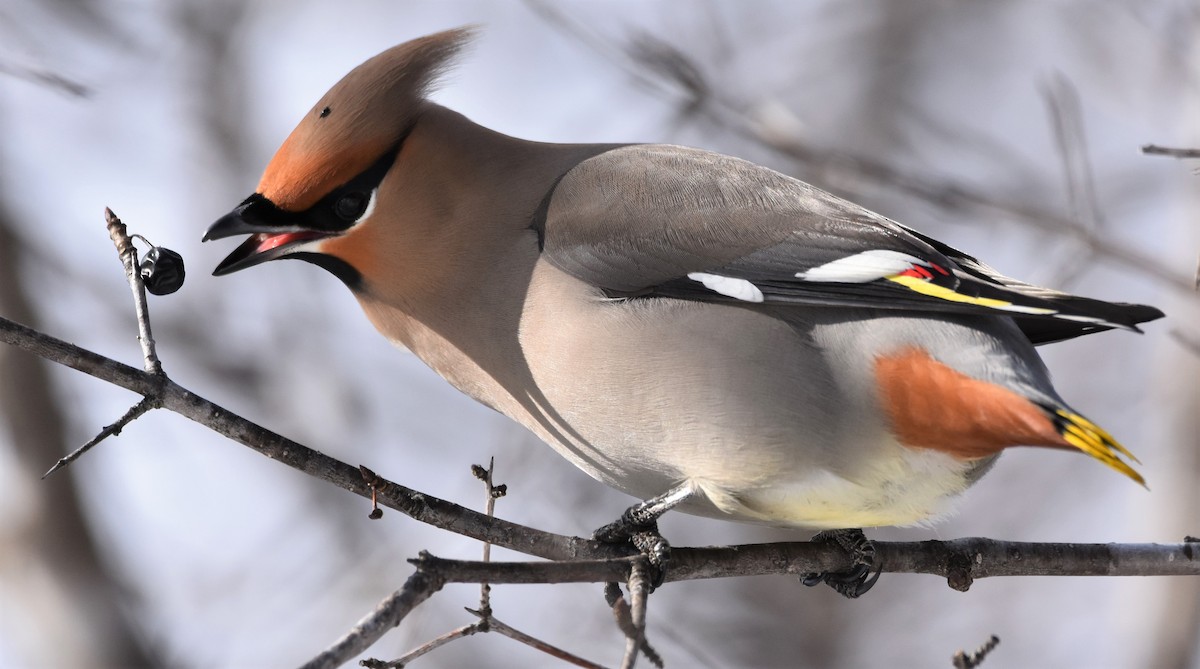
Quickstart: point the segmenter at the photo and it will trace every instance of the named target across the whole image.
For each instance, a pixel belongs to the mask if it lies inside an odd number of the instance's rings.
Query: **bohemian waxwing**
[[[219,276],[278,258],[299,258],[326,268],[349,286],[374,326],[395,344],[409,349],[461,391],[521,423],[589,475],[638,498],[704,516],[808,529],[915,524],[935,518],[1009,446],[1029,445],[1082,451],[1138,482],[1143,480],[1121,457],[1133,457],[1111,435],[1069,407],[1055,391],[1034,346],[1161,318],[1154,307],[1096,301],[1005,278],[970,255],[808,184],[737,158],[675,145],[536,144],[494,132],[424,98],[432,84],[472,33],[460,28],[390,48],[354,69],[317,102],[270,161],[255,193],[206,231],[205,240],[252,235],[214,270]]]

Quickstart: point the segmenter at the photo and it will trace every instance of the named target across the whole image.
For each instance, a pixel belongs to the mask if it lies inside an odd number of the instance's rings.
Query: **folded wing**
[[[545,257],[561,269],[604,290],[610,297],[660,296],[691,300],[785,305],[844,306],[912,311],[971,313],[1012,317],[1035,345],[1115,328],[1137,330],[1137,324],[1163,316],[1159,310],[1149,306],[1103,302],[1026,284],[1004,276],[969,255],[808,184],[746,161],[699,150],[665,145],[642,145],[617,148],[581,163],[563,177],[549,198],[539,228]]]

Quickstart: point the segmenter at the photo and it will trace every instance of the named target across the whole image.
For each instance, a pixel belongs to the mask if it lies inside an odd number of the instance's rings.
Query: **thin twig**
[[[604,668],[589,661],[520,631],[496,619],[490,605],[490,583],[484,578],[479,580],[481,589],[479,610],[468,608],[464,609],[478,617],[478,622],[463,626],[432,639],[398,658],[389,662],[373,659],[364,660],[363,665],[371,669],[398,669],[418,658],[454,641],[479,633],[496,632],[556,658],[581,667],[600,669]],[[485,513],[490,518],[494,517],[495,501],[507,494],[507,486],[494,484],[494,456],[486,469],[480,465],[472,465],[472,474],[484,483],[486,496]],[[423,552],[418,559],[411,561],[420,569],[438,569],[438,563],[428,554]],[[490,564],[490,542],[483,542],[482,565]],[[363,466],[362,473],[372,483],[379,477]]]
[[[626,642],[621,664],[621,669],[634,669],[639,654],[640,642],[639,644],[637,625],[633,621],[632,604],[619,608],[622,616],[628,615],[628,623],[624,626],[627,631],[626,636]]]
[[[157,408],[157,399],[147,396],[134,405],[121,417],[114,423],[104,427],[96,436],[66,456],[58,460],[41,478],[44,479],[73,462],[104,439],[110,436],[118,436],[127,424],[152,409]]]
[[[162,364],[157,355],[149,318],[146,292],[138,265],[137,251],[131,240],[126,227],[110,208],[105,208],[105,215],[109,234],[116,247],[124,267],[134,300],[135,311],[139,332],[139,340],[143,354],[145,372],[157,376],[163,374]]]
[[[644,652],[652,663],[661,668],[663,662],[646,641],[646,612],[650,590],[649,567],[646,560],[643,556],[633,562],[628,583],[630,594],[630,623],[625,653],[622,663],[622,669],[633,669],[639,652]]]
[[[460,627],[432,639],[392,661],[384,661],[372,658],[363,661],[363,665],[369,669],[397,669],[405,666],[412,661],[456,640],[480,633],[485,633],[491,630],[492,614],[490,603],[490,586],[486,580],[480,580],[480,610],[465,609],[481,617],[478,622]],[[472,465],[471,469],[474,476],[484,482],[486,495],[485,512],[489,518],[494,516],[495,499],[504,494],[497,495],[493,484],[494,456],[486,469],[479,465]],[[378,518],[377,493],[374,483],[379,476],[364,466],[360,466],[360,470],[372,489],[372,518]],[[484,541],[482,563],[490,562],[490,543]]]
[[[605,669],[601,666],[553,645],[530,636],[506,624],[489,614],[485,619],[489,631],[493,631],[524,644],[558,659],[580,667],[584,667],[588,669]],[[467,611],[484,619],[483,612],[474,610],[468,608]]]
[[[986,657],[997,647],[1000,642],[999,637],[993,634],[985,643],[974,652],[969,654],[962,650],[957,651],[953,657],[952,662],[954,669],[975,669],[980,666]]]
[[[37,84],[43,85],[73,97],[86,98],[92,94],[92,90],[83,84],[62,75],[43,69],[39,69],[0,61],[0,73]]]
[[[384,661],[376,659],[369,659],[363,660],[362,665],[368,669],[401,669],[416,659],[438,648],[458,639],[467,637],[484,631],[482,623],[474,623],[454,629],[427,642],[392,661]]]
[[[480,619],[476,623],[458,628],[433,639],[416,648],[397,659],[387,662],[375,659],[365,660],[363,664],[370,669],[397,669],[426,654],[453,641],[480,633],[496,632],[556,658],[577,666],[595,669],[603,669],[602,667],[567,651],[522,632],[500,621],[494,617],[490,604],[490,586],[485,576],[479,580],[481,587],[481,604],[478,610],[466,608],[466,610]],[[494,485],[494,457],[487,468],[472,464],[472,474],[485,483],[487,498],[485,505],[487,517],[493,517],[496,500],[507,493],[507,485]],[[423,551],[418,559],[410,561],[420,569],[439,569],[441,562]],[[483,560],[479,564],[490,565],[490,543],[484,542]],[[376,477],[369,469],[363,468],[365,476]]]
[[[493,519],[496,500],[507,494],[507,486],[503,484],[496,486],[493,481],[495,457],[491,457],[487,468],[477,465],[472,466],[473,474],[485,483],[485,515]],[[487,581],[481,581],[480,610],[490,616],[491,612],[490,601],[490,586]],[[491,550],[491,543],[484,541],[482,549],[482,562],[490,562]]]
[[[613,615],[615,623],[627,640],[625,651],[623,655],[623,665],[629,660],[631,652],[630,647],[634,649],[634,654],[636,658],[636,647],[632,640],[636,635],[633,626],[631,609],[621,590],[618,581],[607,581],[604,586],[604,595]]]
[[[298,461],[290,465],[358,494],[369,497],[373,488],[378,503],[406,514],[420,522],[527,554],[553,560],[614,557],[626,555],[632,551],[595,541],[537,530],[526,532],[531,528],[498,518],[490,518],[482,513],[414,490],[380,477],[364,480],[362,471],[273,433],[230,413],[228,417],[239,429],[229,434],[221,429],[216,430],[268,456],[285,462]],[[284,448],[276,448],[276,442],[284,444]]]
[[[442,588],[444,583],[438,575],[418,568],[409,578],[401,589],[384,600],[369,614],[357,623],[350,631],[319,655],[303,665],[301,669],[334,669],[371,646],[384,634],[397,626],[416,607]]]
[[[1146,144],[1141,149],[1143,153],[1149,155],[1159,155],[1168,156],[1181,159],[1191,159],[1200,158],[1200,149],[1186,148],[1175,148],[1165,147],[1153,144]]]
[[[625,598],[618,583],[610,581],[604,583],[604,595],[614,617],[615,623],[626,639],[626,645],[623,657],[623,667],[635,663],[638,649],[651,663],[660,669],[664,666],[662,658],[652,646],[646,641],[644,633],[644,609],[641,615],[641,632],[638,631],[639,624],[635,622],[634,608]],[[633,564],[640,562],[645,565],[645,556],[631,557],[630,586],[633,592]],[[644,602],[648,595],[649,585],[648,575],[643,574],[643,580],[647,591],[643,597],[641,607],[645,608]]]

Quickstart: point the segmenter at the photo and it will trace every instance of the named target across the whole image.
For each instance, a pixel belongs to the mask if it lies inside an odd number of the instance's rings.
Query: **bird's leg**
[[[686,482],[659,495],[638,503],[628,508],[619,519],[596,530],[593,534],[594,539],[608,543],[615,543],[629,540],[637,533],[655,528],[657,519],[676,506],[695,495],[695,490],[690,483]]]
[[[628,541],[641,553],[646,556],[656,573],[652,581],[652,587],[660,586],[664,578],[670,552],[670,544],[658,531],[657,520],[669,510],[695,495],[695,490],[690,483],[685,482],[667,492],[629,507],[619,519],[596,530],[593,534],[594,539],[607,543],[619,543]]]
[[[812,539],[813,542],[824,543],[834,542],[852,556],[856,565],[847,571],[810,573],[801,576],[801,582],[809,587],[824,583],[845,597],[853,599],[863,595],[872,588],[877,581],[882,570],[882,564],[876,565],[875,548],[872,542],[866,538],[861,529],[841,529],[818,532]]]

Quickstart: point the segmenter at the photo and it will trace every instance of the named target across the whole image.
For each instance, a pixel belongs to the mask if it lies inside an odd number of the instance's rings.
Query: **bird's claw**
[[[826,543],[831,542],[836,543],[854,558],[855,565],[846,571],[809,573],[801,576],[801,583],[810,587],[823,583],[828,585],[844,597],[852,599],[860,597],[871,589],[878,580],[882,571],[882,564],[876,564],[876,551],[873,543],[858,529],[822,531],[812,538],[813,542]]]
[[[650,567],[650,587],[651,591],[655,590],[664,583],[671,555],[671,547],[669,543],[659,532],[656,525],[650,530],[640,531],[633,534],[630,538],[631,543],[640,553],[646,557]]]
[[[648,560],[651,572],[650,587],[652,591],[661,586],[665,579],[668,564],[670,560],[671,547],[668,541],[660,534],[656,520],[645,523],[637,523],[627,511],[621,518],[600,528],[593,533],[593,538],[604,543],[629,543]]]

